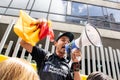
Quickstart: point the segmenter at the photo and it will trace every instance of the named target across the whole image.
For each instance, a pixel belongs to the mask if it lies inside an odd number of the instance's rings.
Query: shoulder
[[[31,53],[43,53],[47,54],[49,52],[47,51],[46,50],[41,48],[37,46],[33,46],[33,49]]]
[[[54,54],[55,53],[50,53],[48,50],[47,53],[45,57],[45,60],[47,60],[51,58]]]
[[[31,53],[32,57],[35,57],[36,59],[36,57],[40,59],[44,59],[46,56],[47,55],[49,54],[49,51],[45,51],[47,50],[41,48],[37,46],[33,46],[33,49]]]

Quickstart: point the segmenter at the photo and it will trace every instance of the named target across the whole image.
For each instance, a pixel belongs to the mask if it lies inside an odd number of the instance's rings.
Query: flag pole
[[[49,16],[49,15],[52,2],[52,0],[50,2],[50,4],[48,9],[48,13],[46,19],[47,17],[47,21]]]

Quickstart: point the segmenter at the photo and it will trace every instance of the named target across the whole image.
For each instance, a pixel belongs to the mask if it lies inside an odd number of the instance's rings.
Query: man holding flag
[[[22,37],[20,36],[23,40],[20,42],[21,46],[27,50],[32,56],[32,58],[36,61],[37,65],[38,75],[39,73],[40,79],[41,80],[81,80],[80,74],[79,69],[80,71],[80,67],[79,60],[76,58],[79,56],[81,56],[81,54],[80,50],[76,49],[70,54],[72,54],[73,70],[72,69],[74,76],[71,75],[71,67],[68,63],[68,61],[66,57],[65,56],[66,54],[65,49],[65,45],[69,43],[74,39],[74,35],[73,34],[69,32],[66,32],[58,36],[56,40],[54,42],[55,48],[56,46],[55,51],[55,53],[51,54],[47,51],[46,51],[43,49],[36,46],[35,47],[35,43],[38,41],[37,39],[36,42],[31,44],[32,41],[27,40],[25,36],[29,34],[27,33],[26,35],[22,35]],[[49,34],[52,38],[53,35],[53,33],[52,29],[50,28],[52,30],[49,30],[49,28],[47,28],[46,30],[45,25],[48,27],[49,27],[50,26],[48,22],[47,23],[47,24],[44,24],[44,20],[43,22],[41,21],[36,22],[38,23],[40,23],[36,25],[39,26],[37,29],[41,28],[40,29],[41,31],[40,33],[42,37],[46,37],[45,33],[51,33]],[[33,21],[32,26],[37,24]],[[35,38],[30,38],[34,41]],[[39,37],[40,39],[38,40],[40,40],[42,39]],[[29,38],[30,34],[28,37]],[[34,30],[33,32],[35,32]]]

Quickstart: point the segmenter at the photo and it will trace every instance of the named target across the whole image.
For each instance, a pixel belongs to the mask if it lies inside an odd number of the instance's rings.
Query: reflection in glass
[[[0,6],[8,7],[8,6],[12,0],[0,0]]]
[[[0,14],[3,14],[5,12],[6,8],[0,8]]]
[[[50,12],[54,13],[65,14],[66,14],[67,1],[66,3],[66,1],[58,0],[52,0],[52,3],[50,8]]]
[[[19,14],[19,10],[15,9],[8,9],[5,14],[14,15],[18,16]]]
[[[107,12],[107,8],[103,8],[104,20],[105,21],[109,21],[109,18]]]
[[[119,22],[120,24],[120,10],[118,10],[107,8],[108,15],[109,17],[109,21],[113,22],[117,22],[118,23]]]
[[[88,4],[89,16],[91,18],[102,19],[100,20],[104,19],[103,12],[102,13],[102,8],[97,6],[89,5]]]
[[[106,28],[110,29],[110,23],[106,21],[104,21],[104,28]]]
[[[120,30],[120,24],[112,23],[110,24],[111,28],[111,29],[116,30]]]
[[[107,0],[110,1],[117,2],[117,0]]]
[[[20,10],[16,9],[8,9],[5,14],[12,15],[19,16],[19,14]],[[29,11],[25,11],[25,12],[29,14]]]
[[[87,9],[87,5],[86,4],[76,3],[73,2],[72,5],[72,14],[71,15],[79,16],[85,18],[87,18],[87,13],[88,15]]]
[[[120,0],[117,1],[120,2]]]
[[[11,7],[20,8],[25,9],[28,2],[28,0],[13,0],[13,1],[10,6]]]
[[[104,28],[106,28],[110,29],[110,22],[104,21]]]
[[[104,27],[104,22],[102,20],[90,19],[89,22],[90,23],[93,25],[97,26],[95,27],[100,27],[100,28]]]
[[[29,3],[26,9],[31,9],[33,4],[35,0],[29,0]]]
[[[65,16],[61,15],[51,14],[50,13],[48,18],[51,20],[58,21],[65,22]]]
[[[66,18],[66,22],[71,23],[80,24],[85,25],[87,23],[87,19],[74,17],[68,16]]]
[[[49,5],[51,0],[35,0],[34,6],[33,6],[32,10],[44,11],[48,12]]]
[[[47,13],[35,12],[31,12],[30,16],[38,19],[41,18],[46,18],[47,14]]]

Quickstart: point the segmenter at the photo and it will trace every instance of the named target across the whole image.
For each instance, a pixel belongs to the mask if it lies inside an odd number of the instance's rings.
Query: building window
[[[65,22],[65,16],[63,15],[51,14],[50,13],[48,18],[51,20],[58,21]]]
[[[9,5],[11,1],[14,1],[12,0],[0,0],[0,6],[7,7],[9,6],[7,5]]]
[[[89,19],[89,23],[90,23],[97,27],[102,28],[104,27],[104,21],[95,19]]]
[[[72,11],[71,15],[76,16],[82,17],[83,18],[88,18],[88,14],[87,5],[85,4],[77,3],[73,2],[72,5]]]
[[[11,7],[23,9],[26,9],[27,5],[27,4],[29,0],[13,0],[10,6]]]
[[[116,2],[120,2],[120,0],[103,0],[106,1]]]
[[[91,5],[88,5],[89,17],[91,19],[96,19],[103,20],[104,18],[103,14],[102,7],[95,6]]]
[[[39,12],[32,11],[30,14],[30,16],[38,19],[39,17],[39,19],[42,18],[47,18],[47,13]]]
[[[68,8],[72,9],[71,10],[71,13],[69,9],[69,13],[66,18],[66,22],[71,23],[78,24],[82,24],[83,25],[87,23],[88,15],[87,6],[88,5],[79,3],[73,2],[72,1],[71,6],[70,8],[70,4]]]
[[[7,9],[6,13],[5,14],[16,16],[20,15],[19,14],[19,10],[17,9]]]
[[[45,18],[50,19],[55,21],[66,22],[72,23],[75,24],[83,24],[83,25],[89,22],[90,23],[100,28],[104,28],[116,30],[120,30],[120,10],[114,9],[103,7],[92,5],[85,4],[77,2],[76,2],[69,0],[19,0],[21,1],[15,0],[0,0],[0,14],[4,15],[8,15],[17,16],[19,15],[19,10],[21,9],[26,11],[31,17],[38,18]],[[108,0],[111,1],[116,1],[120,2],[120,0]]]
[[[89,17],[89,23],[90,23],[98,27],[104,27],[104,21],[103,23],[104,18],[103,11],[102,12],[102,7],[92,5],[88,5]]]
[[[75,16],[71,17],[73,16],[67,16],[66,18],[66,22],[71,23],[84,25],[88,22],[87,19],[83,18],[73,17]]]
[[[35,0],[35,2],[33,6],[32,10],[43,11],[48,12],[49,7],[50,3],[51,0]]]
[[[66,1],[58,0],[52,0],[51,7],[50,8],[50,12],[53,13],[62,14],[66,14],[67,2]]]
[[[108,15],[110,23],[111,22],[113,22],[120,23],[120,10],[118,10],[107,8]]]
[[[1,6],[0,10],[0,14],[4,14],[6,10],[6,8],[2,8]]]

